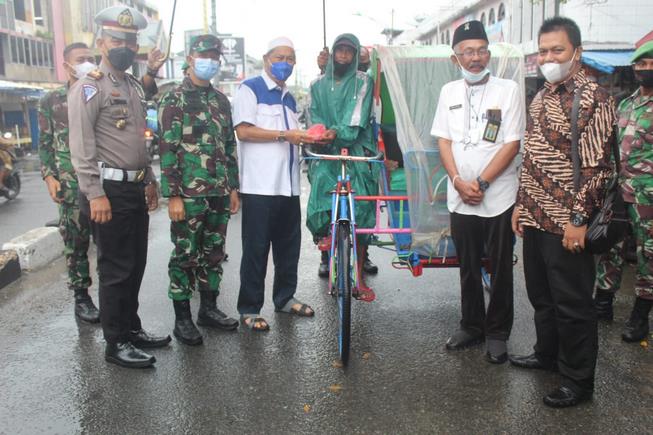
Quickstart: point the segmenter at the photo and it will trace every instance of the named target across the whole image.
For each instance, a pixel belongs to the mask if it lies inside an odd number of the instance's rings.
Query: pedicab
[[[349,156],[344,149],[342,155],[325,155],[306,150],[307,158],[337,160],[341,162],[341,173],[332,194],[330,243],[320,248],[329,250],[329,291],[338,301],[338,350],[343,365],[347,364],[350,352],[351,334],[351,300],[360,283],[357,267],[356,235],[365,234],[374,236],[372,244],[396,252],[392,267],[409,270],[415,278],[422,275],[424,268],[458,267],[459,263],[449,227],[449,213],[446,200],[447,174],[441,163],[436,139],[430,133],[441,88],[446,83],[460,78],[459,68],[449,60],[453,49],[444,45],[430,46],[374,46],[372,52],[372,70],[375,86],[373,107],[378,128],[378,155],[366,157]],[[497,43],[490,46],[492,55],[489,67],[495,76],[514,80],[519,83],[524,96],[523,52],[511,44]],[[382,167],[379,183],[379,195],[361,196],[352,191],[346,166],[350,164],[378,164]],[[376,222],[373,228],[363,228],[356,225],[355,210],[357,201],[371,201],[376,203]],[[491,265],[485,260],[483,273],[485,285],[489,285]]]

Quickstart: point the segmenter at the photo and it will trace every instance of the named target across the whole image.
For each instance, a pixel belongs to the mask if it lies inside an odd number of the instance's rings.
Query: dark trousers
[[[462,319],[460,323],[462,329],[472,334],[482,334],[491,339],[508,340],[512,328],[514,311],[513,300],[513,235],[511,227],[512,206],[498,216],[488,218],[474,215],[451,213],[451,233],[455,244],[460,265]],[[481,273],[482,261],[483,256],[488,256],[492,266],[490,300],[486,312]]]
[[[527,227],[524,232],[523,251],[525,279],[529,299],[535,311],[534,316],[537,340],[534,350],[540,360],[548,363],[557,361],[560,373],[565,379],[565,384],[572,388],[592,391],[598,349],[597,326],[596,314],[592,298],[595,275],[594,257],[587,253],[573,254],[562,247],[562,236]]]
[[[259,314],[264,302],[264,289],[269,250],[271,245],[275,270],[273,288],[273,301],[276,308],[281,308],[294,296],[297,285],[297,272],[301,240],[301,214],[299,197],[270,196],[247,194],[242,194],[241,200],[242,210],[242,257],[240,271],[241,284],[238,301],[238,312],[242,314]]]
[[[129,341],[129,331],[140,330],[141,322],[137,312],[139,304],[138,297],[147,257],[147,241],[149,217],[145,201],[143,184],[111,181],[105,181],[103,185],[106,194],[111,204],[112,220],[103,224],[92,222],[92,229],[97,247],[97,258],[99,281],[99,298],[101,323],[105,340],[110,343]],[[89,213],[89,202],[85,201],[82,210]]]

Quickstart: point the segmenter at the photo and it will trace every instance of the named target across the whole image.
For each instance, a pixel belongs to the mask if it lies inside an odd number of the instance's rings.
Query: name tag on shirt
[[[451,106],[450,105],[449,110],[454,110],[462,108],[462,104],[458,104],[456,105]]]

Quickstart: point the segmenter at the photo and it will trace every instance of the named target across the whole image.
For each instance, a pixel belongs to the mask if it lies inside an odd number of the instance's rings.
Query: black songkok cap
[[[454,31],[452,46],[453,47],[460,42],[467,40],[483,40],[488,41],[488,39],[483,25],[480,21],[476,20],[472,20],[462,24]]]

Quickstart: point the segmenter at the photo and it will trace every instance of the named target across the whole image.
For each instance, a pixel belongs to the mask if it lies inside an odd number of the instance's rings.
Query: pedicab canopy
[[[447,174],[441,164],[436,138],[430,135],[441,88],[447,82],[461,78],[459,68],[451,62],[450,57],[453,53],[451,47],[444,45],[430,46],[376,46],[373,53],[374,76],[378,82],[375,106],[376,118],[380,123],[386,146],[386,157],[391,158],[393,144],[397,144],[401,152],[398,158],[402,158],[409,204],[410,226],[413,232],[410,250],[424,257],[434,257],[451,256],[453,246],[448,246],[450,242],[449,217],[446,200]],[[508,43],[490,44],[491,58],[489,68],[494,76],[514,80],[519,84],[524,97],[524,79],[523,54],[519,48]]]

